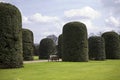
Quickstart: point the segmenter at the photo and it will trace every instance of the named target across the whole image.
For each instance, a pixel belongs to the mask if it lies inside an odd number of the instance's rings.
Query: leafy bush
[[[75,62],[82,61],[88,61],[88,44],[87,35],[87,31],[86,27],[83,23],[79,22],[72,22],[65,24],[63,28],[63,49],[62,60],[65,61],[71,61]]]
[[[105,60],[106,59],[105,50],[105,45],[104,38],[103,38],[99,36],[92,36],[88,39],[89,45],[89,59],[101,60]]]
[[[22,50],[22,25],[21,14],[17,7],[16,7],[13,5],[6,3],[0,3],[0,68],[18,68],[23,66]]]
[[[112,32],[106,32],[102,34],[102,36],[105,40],[105,44],[106,58],[109,59],[120,59],[120,45],[119,36],[116,32],[110,31]]]
[[[34,50],[33,37],[33,32],[27,29],[22,29],[22,35],[23,39],[22,37],[23,41],[23,59],[27,61],[32,60],[33,60],[33,54]]]
[[[50,54],[55,54],[56,52],[56,46],[53,40],[49,38],[45,38],[41,40],[39,47],[39,59],[48,59]]]

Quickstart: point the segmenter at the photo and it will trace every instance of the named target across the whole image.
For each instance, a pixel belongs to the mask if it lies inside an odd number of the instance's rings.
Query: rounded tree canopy
[[[62,57],[63,61],[88,61],[88,45],[87,34],[87,30],[85,24],[84,24],[80,22],[70,22],[66,24],[65,24],[63,28],[63,53]]]
[[[91,38],[90,36],[88,40],[89,42],[89,57],[90,59],[101,60],[105,60],[106,59],[105,50],[105,42],[103,37],[97,36],[91,36]]]
[[[105,44],[106,56],[108,59],[120,59],[120,45],[119,36],[116,32],[112,31],[110,32],[106,32],[102,34],[102,36],[105,40]]]
[[[23,37],[22,35],[23,39],[23,42],[32,43],[33,43],[33,32],[31,30],[27,29],[22,29],[22,33]]]
[[[23,65],[22,50],[22,23],[21,14],[18,8],[13,5],[6,3],[0,3],[0,68],[15,68],[22,67]]]
[[[59,35],[58,40],[58,44],[57,48],[58,52],[58,55],[61,59],[62,55],[62,46],[63,48],[62,44],[63,46],[62,35],[63,34]]]
[[[33,60],[33,55],[34,49],[33,51],[34,47],[33,44],[34,46],[33,41],[33,32],[31,30],[27,29],[22,29],[22,33],[23,45],[23,59],[28,61]]]
[[[48,38],[45,38],[40,41],[39,50],[39,59],[48,59],[50,54],[55,54],[56,52],[56,47],[55,43],[52,39]]]

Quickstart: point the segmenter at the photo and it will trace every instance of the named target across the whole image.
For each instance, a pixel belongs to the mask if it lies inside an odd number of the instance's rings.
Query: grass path
[[[32,61],[24,61],[24,63],[33,63],[44,62],[48,62],[47,58],[46,60],[39,60],[39,57],[38,56],[34,56],[34,60]],[[62,61],[60,58],[59,61]],[[51,61],[51,60],[50,59],[50,61]]]
[[[44,62],[48,62],[48,60],[35,60],[33,61],[24,61],[24,63],[33,63]]]
[[[120,80],[120,60],[108,60],[104,61],[98,61],[82,62],[40,62],[36,63],[24,64],[24,68],[14,69],[0,69],[0,80]]]

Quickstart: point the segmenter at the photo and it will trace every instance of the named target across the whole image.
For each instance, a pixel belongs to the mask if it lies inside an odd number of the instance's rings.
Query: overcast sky
[[[98,34],[101,32],[109,31],[113,30],[117,32],[120,31],[120,0],[0,0],[0,2],[7,2],[12,4],[16,6],[20,9],[22,16],[23,28],[26,28],[31,30],[34,34],[34,41],[35,43],[39,43],[41,39],[45,38],[46,36],[54,34],[54,35],[59,36],[62,32],[63,25],[67,23],[68,22],[74,21],[78,21],[82,22],[86,24],[88,30],[88,34],[89,34],[93,33],[97,35]]]

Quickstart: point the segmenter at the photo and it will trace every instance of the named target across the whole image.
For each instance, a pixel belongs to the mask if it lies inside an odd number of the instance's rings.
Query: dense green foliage
[[[34,44],[34,54],[32,55],[38,56],[39,54],[39,44]]]
[[[97,36],[92,36],[88,39],[89,45],[89,59],[101,60],[105,60],[106,59],[105,50],[105,42],[103,37]]]
[[[119,36],[119,43],[120,41],[120,34]]]
[[[110,31],[112,32],[106,32],[102,34],[102,36],[105,40],[105,44],[106,58],[109,59],[120,59],[120,45],[119,36],[116,32]]]
[[[28,63],[24,65],[26,67],[19,69],[4,69],[6,70],[0,69],[0,80],[120,80],[120,60],[108,60],[104,61],[91,61],[87,63],[85,62],[80,63],[82,62],[48,62],[32,63]],[[7,74],[7,78],[6,76]]]
[[[0,3],[0,68],[18,68],[23,66],[22,50],[22,25],[21,14],[19,10],[14,6],[10,4],[6,3]]]
[[[40,41],[39,50],[39,59],[48,59],[50,54],[55,54],[56,52],[56,47],[55,43],[52,39],[48,38],[45,38]]]
[[[76,62],[81,61],[88,61],[88,44],[87,35],[87,31],[86,27],[83,23],[79,22],[72,22],[65,24],[63,28],[63,49],[62,60],[65,61],[72,61]]]
[[[58,40],[58,46],[57,47],[58,55],[61,59],[62,55],[62,35],[63,34],[59,35]]]
[[[29,61],[29,60],[33,60],[33,54],[34,50],[33,52],[34,47],[33,42],[33,32],[27,29],[22,29],[22,33],[23,47],[23,59]]]

